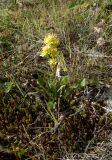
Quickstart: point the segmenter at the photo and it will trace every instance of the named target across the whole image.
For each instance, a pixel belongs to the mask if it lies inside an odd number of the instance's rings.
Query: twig
[[[60,126],[68,115],[70,115],[71,112],[67,111],[62,114],[61,115],[58,122],[55,124],[55,126],[48,131],[43,132],[37,136],[32,139],[32,141],[33,141],[38,138],[46,134],[51,134],[49,133],[53,134],[56,133]]]
[[[51,128],[51,133],[56,133],[58,129],[65,119],[70,113],[68,112],[66,112],[60,116],[59,119],[59,123],[58,121],[52,129]]]
[[[58,122],[55,124],[55,126],[48,131],[43,132],[37,136],[32,139],[32,141],[33,141],[38,138],[44,135],[48,134],[52,133],[50,134],[55,134],[63,122],[67,116],[74,116],[78,113],[79,113],[82,108],[83,107],[79,108],[74,114],[72,109],[70,110],[65,111],[62,115],[61,113],[61,115]]]

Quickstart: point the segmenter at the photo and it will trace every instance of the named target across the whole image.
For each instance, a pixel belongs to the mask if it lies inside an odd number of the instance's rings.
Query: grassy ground
[[[72,1],[62,0],[35,0],[30,1],[26,0],[21,0],[15,1],[11,0],[0,2],[0,98],[0,155],[1,160],[11,159],[22,160],[27,159],[36,160],[41,159],[50,160],[61,159],[66,155],[71,157],[74,152],[74,160],[76,156],[80,156],[84,159],[91,159],[91,155],[97,159],[107,160],[106,153],[107,149],[111,154],[110,148],[112,143],[111,139],[107,142],[104,141],[107,140],[112,128],[112,117],[111,112],[107,113],[104,108],[107,106],[105,100],[101,101],[85,96],[84,91],[90,85],[93,89],[100,84],[111,88],[112,82],[112,50],[111,46],[112,20],[112,3],[108,0],[99,0],[95,1],[79,0]],[[44,36],[49,33],[55,33],[59,40],[58,51],[64,55],[66,65],[62,66],[62,76],[60,79],[55,77],[55,71],[50,68],[47,58],[40,57]],[[105,144],[110,147],[105,147]]]

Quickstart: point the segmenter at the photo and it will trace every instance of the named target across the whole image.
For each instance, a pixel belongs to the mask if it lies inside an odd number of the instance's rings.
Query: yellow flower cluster
[[[56,47],[57,47],[58,43],[59,43],[55,35],[54,34],[50,34],[46,36],[45,35],[44,42],[45,44],[52,45]]]
[[[50,66],[55,66],[57,63],[56,59],[54,58],[50,58],[49,61]]]
[[[49,62],[50,66],[55,66],[57,63],[57,58],[56,58],[59,53],[58,49],[57,48],[58,44],[59,44],[58,40],[54,34],[50,34],[46,36],[45,36],[44,40],[44,44],[46,44],[42,47],[42,51],[41,56],[44,57],[48,57],[49,58]]]
[[[41,56],[44,57],[49,56],[53,57],[58,55],[58,49],[50,46],[51,45],[45,45],[44,47],[43,45]]]

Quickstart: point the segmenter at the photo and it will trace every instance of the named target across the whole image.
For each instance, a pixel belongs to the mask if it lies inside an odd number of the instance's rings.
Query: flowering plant
[[[57,64],[57,57],[59,54],[59,52],[57,47],[58,47],[59,42],[57,38],[54,34],[50,34],[46,36],[45,35],[44,42],[44,46],[42,47],[42,51],[41,56],[44,57],[48,57],[49,60],[48,60],[51,67],[55,67]]]

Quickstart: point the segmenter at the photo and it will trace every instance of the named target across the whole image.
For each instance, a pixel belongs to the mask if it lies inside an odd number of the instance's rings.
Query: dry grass
[[[110,112],[108,113],[104,110],[107,106],[105,102],[98,102],[94,99],[90,100],[84,93],[86,86],[80,86],[76,89],[72,88],[73,83],[80,85],[79,81],[87,79],[88,83],[93,79],[95,84],[92,84],[93,89],[101,82],[104,86],[108,86],[111,91],[112,79],[112,60],[111,36],[112,28],[111,24],[112,20],[111,15],[111,8],[112,6],[109,1],[102,0],[94,1],[77,1],[77,5],[70,1],[64,0],[62,1],[58,0],[22,1],[24,0],[12,1],[0,1],[0,85],[0,124],[1,128],[0,135],[0,155],[1,160],[6,159],[5,156],[9,158],[9,155],[13,157],[11,160],[16,159],[22,160],[27,159],[35,160],[42,159],[42,160],[63,158],[66,154],[66,158],[70,154],[71,159],[77,159],[79,153],[80,159],[91,159],[92,156],[97,159],[106,160],[108,154],[111,160],[111,151],[107,152],[111,147],[111,140],[106,142],[105,142],[112,126],[112,116]],[[53,78],[53,74],[49,67],[46,59],[40,57],[41,48],[43,44],[43,39],[45,34],[54,32],[56,34],[60,41],[58,48],[60,52],[62,52],[65,58],[67,71],[61,73],[64,79],[59,82]],[[54,122],[59,120],[58,129],[55,134],[50,132],[57,123]],[[49,109],[47,102],[54,103],[57,108],[55,109]],[[65,116],[60,124],[60,117],[61,115]],[[66,91],[69,92],[72,87],[71,93],[66,96]]]

